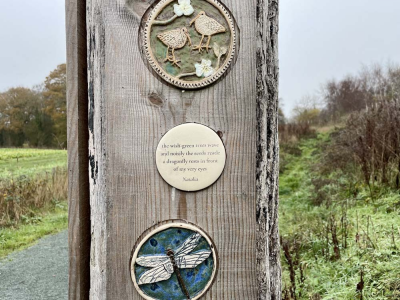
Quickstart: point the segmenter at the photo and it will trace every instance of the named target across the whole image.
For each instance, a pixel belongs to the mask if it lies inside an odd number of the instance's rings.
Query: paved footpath
[[[25,250],[11,254],[5,259],[0,261],[0,300],[62,300],[67,299],[68,289],[68,237],[67,230],[58,234],[41,239],[37,244]]]

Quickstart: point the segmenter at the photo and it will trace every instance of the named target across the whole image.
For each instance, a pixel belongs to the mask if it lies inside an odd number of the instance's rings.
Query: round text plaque
[[[177,126],[166,133],[160,141],[156,153],[156,162],[159,173],[168,184],[180,190],[187,191],[196,191],[204,189],[213,184],[221,175],[225,166],[226,158],[226,152],[222,141],[216,132],[206,126],[194,123],[188,123]]]

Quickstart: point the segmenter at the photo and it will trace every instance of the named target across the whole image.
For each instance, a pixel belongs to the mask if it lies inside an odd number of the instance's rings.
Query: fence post
[[[170,293],[181,293],[182,299],[196,299],[201,296],[205,299],[281,299],[280,249],[278,227],[278,192],[279,150],[277,129],[278,121],[278,0],[224,0],[193,0],[189,1],[161,0],[67,0],[69,129],[70,181],[70,262],[70,299],[86,299],[90,279],[90,299],[155,299],[154,293],[166,292],[160,299],[172,297]],[[163,153],[159,142],[167,133],[185,123],[204,125],[212,129],[207,138],[219,134],[226,152],[225,170],[215,182],[197,190],[174,185],[159,167],[159,156]],[[210,281],[203,286],[198,282],[192,287],[188,278],[207,268],[213,269]],[[188,265],[189,255],[198,255],[194,273],[180,271],[183,257]],[[213,27],[221,33],[206,33],[201,44],[201,25],[211,21],[207,17],[220,22]],[[180,148],[186,137],[189,145],[199,136],[179,135],[168,140],[171,146],[175,138]],[[156,252],[159,246],[170,237],[177,245],[165,253]],[[160,261],[147,261],[149,244],[152,255],[161,254]],[[158,267],[163,278],[143,275]],[[87,65],[84,65],[82,51],[87,36]],[[86,79],[79,71],[84,66],[87,71],[87,87],[82,86]],[[182,243],[195,245],[186,252],[182,252]],[[167,44],[172,33],[176,44]],[[188,235],[178,239],[175,232]],[[208,170],[217,165],[208,164]],[[86,224],[90,215],[91,226]],[[176,289],[169,290],[174,282]],[[203,150],[210,154],[206,145]],[[165,235],[158,240],[160,232]],[[198,179],[192,176],[187,181]]]

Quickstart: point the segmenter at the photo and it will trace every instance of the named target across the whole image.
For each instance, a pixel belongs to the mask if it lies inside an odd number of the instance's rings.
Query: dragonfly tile
[[[215,270],[214,254],[211,246],[205,237],[198,232],[187,228],[175,227],[171,227],[156,233],[147,238],[138,250],[134,266],[134,276],[138,287],[148,299],[161,300],[171,299],[176,300],[194,299],[204,291],[212,279]]]

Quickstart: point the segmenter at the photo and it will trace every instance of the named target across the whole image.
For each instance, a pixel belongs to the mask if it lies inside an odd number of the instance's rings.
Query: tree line
[[[312,125],[322,125],[338,123],[351,114],[382,103],[398,100],[400,93],[400,66],[392,64],[385,67],[378,64],[371,67],[363,67],[361,71],[355,75],[349,75],[339,80],[333,79],[325,82],[317,93],[303,97],[293,110],[293,116],[292,121],[295,123],[306,123]]]
[[[357,75],[351,75],[339,80],[331,80],[325,83],[321,91],[317,94],[305,97],[294,109],[292,119],[288,121],[282,116],[280,126],[280,142],[284,145],[315,134],[316,127],[337,127],[331,135],[332,147],[326,149],[324,164],[330,169],[341,169],[346,173],[354,173],[354,169],[359,169],[359,176],[372,191],[375,186],[388,186],[396,189],[400,189],[400,66],[391,65],[385,68],[379,65],[364,69]]]
[[[66,100],[66,64],[61,64],[47,76],[43,83],[32,88],[18,87],[11,88],[0,94],[0,147],[26,147],[49,148],[58,148],[65,149],[67,146],[67,123]]]

